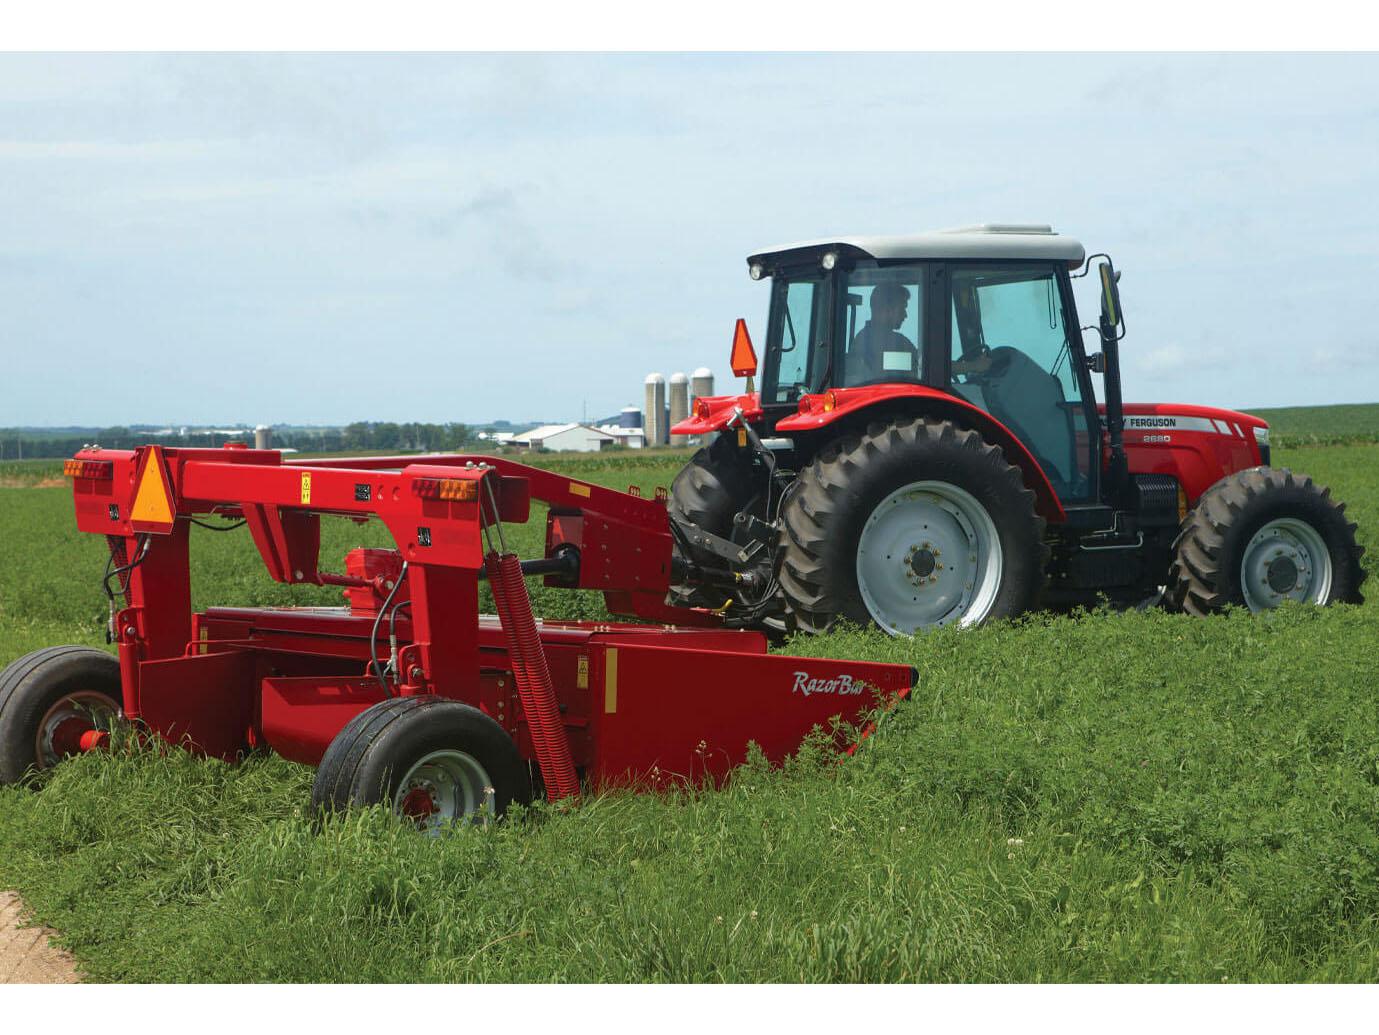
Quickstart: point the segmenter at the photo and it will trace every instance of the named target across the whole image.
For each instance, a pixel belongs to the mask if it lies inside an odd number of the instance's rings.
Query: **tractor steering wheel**
[[[960,372],[966,376],[966,383],[981,385],[989,379],[993,372],[993,368],[998,363],[993,357],[992,362],[982,370],[968,369]],[[965,351],[958,362],[966,364],[976,363],[993,356],[993,350],[988,346],[983,344],[967,352]],[[1009,361],[1008,356],[1000,365],[1003,369]]]

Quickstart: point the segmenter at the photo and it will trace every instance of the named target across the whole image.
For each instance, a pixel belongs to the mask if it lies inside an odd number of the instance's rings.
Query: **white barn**
[[[590,426],[576,423],[543,426],[512,436],[511,443],[534,450],[541,449],[556,451],[597,451],[618,443],[617,436]]]

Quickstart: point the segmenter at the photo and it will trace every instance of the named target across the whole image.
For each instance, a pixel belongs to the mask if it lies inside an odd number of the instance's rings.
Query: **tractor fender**
[[[670,427],[670,433],[674,435],[702,435],[723,430],[733,418],[736,411],[740,408],[744,419],[749,423],[759,423],[764,415],[758,392],[739,395],[698,397],[695,401],[692,415]]]
[[[855,423],[879,417],[882,410],[886,416],[906,415],[954,419],[978,432],[991,443],[1001,448],[1009,461],[1020,469],[1025,485],[1036,494],[1036,511],[1052,524],[1066,522],[1066,513],[1042,466],[1013,432],[989,413],[959,397],[929,386],[914,384],[890,384],[831,390],[827,393],[801,396],[798,413],[776,422],[775,429],[780,433],[814,431],[842,423]]]

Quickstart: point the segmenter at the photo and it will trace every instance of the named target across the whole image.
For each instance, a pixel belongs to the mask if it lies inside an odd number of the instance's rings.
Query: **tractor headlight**
[[[838,257],[836,252],[831,251],[824,254],[821,259],[821,265],[824,270],[828,271],[834,269],[837,263]]]
[[[759,263],[754,263],[749,266],[749,276],[754,281],[762,279],[764,272],[764,267]]]
[[[1268,427],[1254,427],[1254,436],[1257,443],[1262,447],[1267,447],[1270,443]]]

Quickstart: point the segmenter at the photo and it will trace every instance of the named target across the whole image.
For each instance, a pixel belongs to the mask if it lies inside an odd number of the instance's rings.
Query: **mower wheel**
[[[313,812],[340,812],[351,807],[386,803],[429,835],[439,835],[452,823],[468,821],[484,822],[502,817],[512,802],[528,803],[531,795],[528,771],[510,735],[489,716],[461,702],[428,695],[396,698],[377,703],[352,719],[329,745],[316,774],[312,792]]]
[[[699,449],[677,475],[671,485],[668,509],[671,518],[682,527],[691,526],[729,540],[734,538],[734,518],[741,510],[764,512],[763,496],[766,485],[766,473],[754,473],[749,452],[735,448],[730,437],[724,434],[708,447]],[[719,608],[734,591],[717,592],[712,587],[675,585],[671,589],[669,602],[677,606]]]
[[[1001,451],[975,432],[946,421],[906,419],[890,423],[873,423],[862,436],[848,436],[824,449],[800,475],[784,506],[779,581],[786,600],[788,620],[797,631],[824,632],[840,617],[863,625],[875,624],[893,635],[908,635],[932,626],[973,624],[987,619],[1017,615],[1034,607],[1043,585],[1049,549],[1043,540],[1045,521],[1035,513],[1035,496]]]
[[[95,729],[108,729],[120,713],[122,696],[119,663],[115,657],[103,651],[83,646],[61,646],[36,650],[14,661],[0,673],[0,785],[17,784],[28,772],[51,768],[65,757],[80,751],[82,735]]]
[[[1256,467],[1223,478],[1204,493],[1193,511],[1188,515],[1174,544],[1174,559],[1170,572],[1169,600],[1177,609],[1202,617],[1231,605],[1244,606],[1255,612],[1274,608],[1287,599],[1324,605],[1336,602],[1362,603],[1359,587],[1366,576],[1359,562],[1364,550],[1355,540],[1356,524],[1345,519],[1345,505],[1331,499],[1329,490],[1290,470]]]

